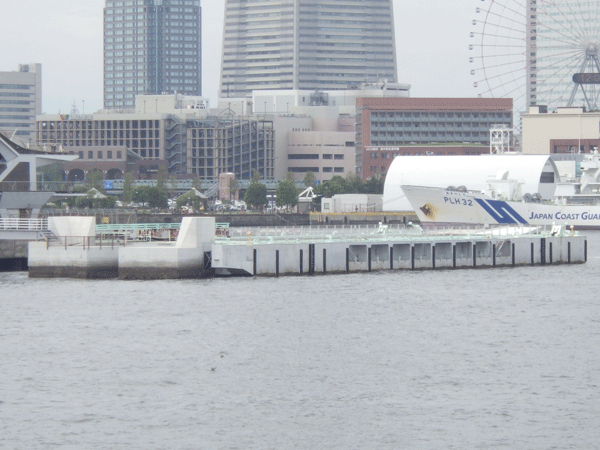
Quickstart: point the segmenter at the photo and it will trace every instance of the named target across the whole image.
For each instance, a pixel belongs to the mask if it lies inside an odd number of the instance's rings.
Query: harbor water
[[[370,449],[584,449],[597,447],[600,440],[600,279],[600,232],[588,232],[588,264],[466,270],[406,271],[334,275],[170,281],[95,281],[71,279],[29,279],[26,273],[0,273],[0,448],[5,449]]]

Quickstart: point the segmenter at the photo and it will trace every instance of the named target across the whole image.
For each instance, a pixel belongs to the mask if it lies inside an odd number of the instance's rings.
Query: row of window
[[[288,170],[289,172],[298,173],[303,173],[307,172],[318,173],[320,172],[320,167],[289,167]],[[329,173],[333,172],[336,173],[344,173],[344,167],[323,167],[321,172]]]
[[[0,92],[0,97],[29,97],[33,94],[28,93],[12,92]]]
[[[306,159],[319,160],[319,154],[288,154],[288,160],[308,160]],[[328,159],[343,160],[345,155],[341,154],[322,154],[322,159]]]
[[[85,121],[71,120],[73,121],[57,122],[40,122],[39,128],[42,130],[52,129],[75,129],[90,130],[93,128],[94,130],[127,129],[133,129],[160,128],[160,120],[113,120]]]
[[[103,152],[104,151],[100,150],[96,152],[96,157],[94,157],[94,151],[88,151],[87,154],[89,160],[96,159],[103,159]],[[113,159],[113,151],[111,150],[107,150],[106,153],[106,159]],[[116,154],[116,159],[122,159],[122,152],[121,150],[117,150],[114,154]],[[84,159],[84,154],[83,150],[78,152],[79,157],[80,161]]]
[[[0,100],[0,104],[11,104],[28,105],[32,103],[30,101],[20,100]]]
[[[117,36],[139,34],[145,34],[145,30],[138,30],[136,27],[131,29],[120,30],[106,30],[104,33],[105,36]],[[173,34],[183,34],[194,35],[198,34],[198,30],[195,28],[189,28],[184,30],[177,29],[165,30],[165,34],[169,32]]]
[[[32,127],[33,124],[29,123],[0,123],[0,128],[5,127],[12,128],[17,127],[24,128],[28,128]]]
[[[487,118],[485,117],[494,118],[510,118],[513,114],[510,112],[442,112],[437,111],[427,112],[379,112],[371,112],[371,121],[374,122],[383,119],[388,119],[397,120],[400,118],[434,118],[439,117],[446,118],[444,117],[453,118],[468,118],[472,117]]]
[[[16,84],[0,84],[0,89],[12,89],[25,90],[30,89],[34,86],[30,85]]]

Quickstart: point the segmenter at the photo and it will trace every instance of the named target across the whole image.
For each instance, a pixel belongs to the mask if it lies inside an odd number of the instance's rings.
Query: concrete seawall
[[[227,273],[269,276],[361,272],[381,270],[403,270],[450,269],[573,263],[585,263],[587,256],[587,244],[585,238],[580,236],[566,237],[520,237],[516,238],[466,237],[443,237],[431,238],[415,237],[401,241],[382,238],[375,241],[360,240],[343,242],[288,243],[274,243],[237,246],[215,243],[212,253],[212,265],[218,275]]]
[[[30,242],[29,247],[29,276],[37,277],[117,278],[126,279],[202,278],[213,276],[269,276],[364,272],[379,270],[426,270],[511,266],[585,263],[587,259],[587,242],[585,238],[562,230],[549,232],[541,230],[456,230],[437,235],[425,233],[418,226],[389,228],[382,224],[377,228],[340,228],[333,231],[321,227],[305,229],[299,228],[246,229],[235,229],[228,235],[215,236],[215,217],[184,217],[176,242],[128,242],[125,246],[117,240],[108,244],[96,238],[93,217],[52,218],[51,226],[58,242]]]
[[[27,266],[28,252],[28,248],[29,240],[16,240],[2,239],[0,242],[0,271],[17,271],[26,270]]]

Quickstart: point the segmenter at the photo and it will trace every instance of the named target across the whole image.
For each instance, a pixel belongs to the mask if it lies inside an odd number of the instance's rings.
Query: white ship
[[[502,224],[525,225],[560,225],[573,226],[579,229],[600,229],[600,156],[594,153],[581,162],[581,174],[577,181],[571,181],[557,184],[555,195],[552,200],[544,200],[540,194],[522,193],[519,181],[509,179],[509,172],[498,173],[495,178],[488,180],[488,189],[481,191],[467,190],[464,186],[443,188],[407,185],[401,186],[402,190],[422,223],[453,224],[476,224],[493,225]]]

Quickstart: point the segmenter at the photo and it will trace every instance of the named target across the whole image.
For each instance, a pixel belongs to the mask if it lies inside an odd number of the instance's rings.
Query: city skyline
[[[0,70],[9,71],[24,63],[41,63],[43,67],[43,111],[47,113],[69,113],[74,102],[79,112],[92,113],[102,108],[103,46],[102,28],[104,0],[91,0],[84,2],[65,0],[59,4],[29,0],[22,0],[19,4],[11,3],[4,8],[11,19],[3,29],[9,38],[0,50]],[[477,3],[472,0],[460,0],[452,3],[442,0],[431,0],[426,9],[419,3],[394,0],[396,44],[398,67],[398,82],[412,84],[411,97],[469,97],[476,96],[469,73],[468,52],[470,25]],[[224,0],[202,2],[203,81],[202,92],[216,106],[220,72]]]

